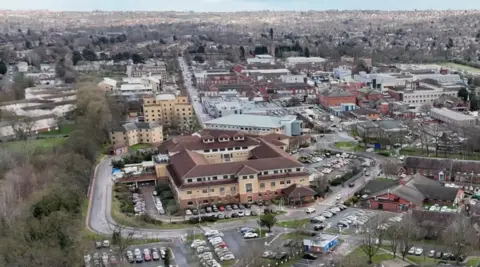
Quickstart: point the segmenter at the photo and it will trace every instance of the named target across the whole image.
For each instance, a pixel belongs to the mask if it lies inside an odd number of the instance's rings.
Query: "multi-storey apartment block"
[[[150,123],[138,122],[136,123],[126,123],[119,127],[112,129],[110,133],[110,142],[115,146],[130,146],[143,143],[148,144],[160,144],[163,140],[163,127],[155,123]]]
[[[181,129],[189,129],[192,125],[194,116],[195,116],[193,108],[189,103],[187,96],[179,96],[169,93],[159,94],[152,96],[144,97],[143,104],[144,118],[145,122],[155,122],[164,125],[177,126]]]

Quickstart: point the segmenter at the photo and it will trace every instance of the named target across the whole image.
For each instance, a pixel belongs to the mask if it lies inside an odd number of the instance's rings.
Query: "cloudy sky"
[[[0,9],[13,9],[17,10],[34,9],[65,10],[79,11],[102,10],[152,10],[161,11],[168,10],[185,11],[190,10],[202,12],[211,11],[274,10],[303,10],[350,9],[369,9],[392,10],[407,9],[411,10],[416,9],[480,9],[480,0],[368,0],[338,0],[334,1],[330,0],[1,0]]]

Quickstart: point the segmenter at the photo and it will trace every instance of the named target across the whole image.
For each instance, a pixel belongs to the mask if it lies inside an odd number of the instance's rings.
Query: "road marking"
[[[267,242],[268,246],[270,246],[270,244],[274,242],[279,236],[283,234],[284,233],[281,233],[277,235],[268,243]]]

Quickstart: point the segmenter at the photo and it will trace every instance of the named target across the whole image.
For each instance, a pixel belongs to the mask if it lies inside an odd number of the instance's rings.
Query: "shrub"
[[[142,215],[137,217],[142,221],[146,223],[151,224],[161,225],[162,223],[162,221],[154,219],[154,218],[147,214]]]

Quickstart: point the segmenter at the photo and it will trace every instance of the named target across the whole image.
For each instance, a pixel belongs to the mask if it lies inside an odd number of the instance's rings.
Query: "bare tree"
[[[419,108],[419,111],[422,113],[428,114],[430,111],[432,107],[432,105],[428,103],[427,103],[423,105]]]
[[[417,221],[413,218],[411,214],[407,214],[406,216],[403,216],[402,222],[398,224],[398,228],[396,230],[398,233],[398,245],[403,260],[405,258],[409,250],[412,246],[414,241],[419,237],[419,229]]]
[[[380,166],[386,176],[388,177],[392,175],[397,175],[400,167],[400,165],[392,161],[385,161]]]
[[[458,265],[460,256],[465,256],[467,252],[471,251],[475,247],[477,247],[478,241],[477,234],[470,219],[463,215],[457,215],[453,221],[443,232],[441,237],[445,244],[449,247],[453,254]]]
[[[380,214],[373,217],[362,227],[361,232],[361,240],[360,249],[365,253],[368,258],[368,263],[371,264],[372,262],[372,258],[377,254],[379,250],[386,233],[386,229],[384,225],[386,218]]]
[[[128,231],[124,226],[117,224],[113,226],[112,237],[112,244],[115,245],[119,248],[119,257],[123,262],[124,257],[123,256],[127,248],[133,244],[133,242],[135,231]]]
[[[387,229],[386,234],[386,238],[388,238],[389,242],[388,241],[388,246],[390,250],[393,254],[394,259],[395,258],[399,248],[401,236],[401,224],[393,224]]]
[[[242,255],[233,266],[236,267],[259,267],[264,266],[266,265],[264,259],[262,258],[262,254],[264,250],[264,246],[259,243],[251,243],[251,245],[249,245],[249,248],[243,251]]]

